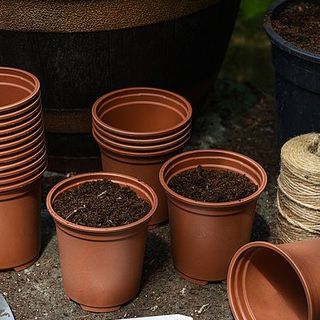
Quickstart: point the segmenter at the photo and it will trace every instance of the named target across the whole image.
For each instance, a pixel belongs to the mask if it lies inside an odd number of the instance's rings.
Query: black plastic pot
[[[266,13],[264,27],[266,32],[270,39],[272,47],[272,61],[274,66],[276,77],[276,95],[278,119],[278,142],[280,146],[292,137],[301,134],[320,130],[320,56],[299,48],[282,38],[272,27],[271,21],[273,16],[279,12],[293,0],[281,0],[275,2]]]

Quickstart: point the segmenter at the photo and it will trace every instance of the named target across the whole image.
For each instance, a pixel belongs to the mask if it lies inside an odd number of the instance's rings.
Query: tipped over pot
[[[266,186],[267,178],[265,171],[259,164],[247,157],[237,153],[221,150],[196,150],[180,154],[168,160],[160,170],[160,181],[167,197],[168,202],[173,260],[175,267],[182,276],[188,280],[200,284],[205,284],[210,281],[218,281],[226,278],[228,267],[232,257],[239,248],[250,240],[251,233],[257,200]],[[239,200],[227,202],[209,202],[197,201],[178,194],[169,187],[170,180],[178,174],[197,168],[199,165],[206,169],[229,171],[244,175],[257,186],[256,191],[247,197]]]
[[[64,289],[68,297],[78,303],[85,310],[96,312],[110,312],[118,309],[124,304],[136,296],[139,290],[146,242],[148,223],[156,211],[158,201],[155,192],[146,184],[132,177],[114,173],[90,173],[74,176],[64,180],[52,188],[47,197],[47,205],[49,212],[55,221],[57,234]],[[127,186],[140,197],[148,201],[151,206],[150,212],[137,221],[122,226],[98,228],[75,224],[61,217],[53,208],[53,203],[60,194],[87,182],[94,181],[100,179],[108,179],[122,186]]]
[[[319,268],[320,260],[320,239],[315,239],[287,244],[276,245],[265,242],[255,242],[247,244],[236,253],[231,262],[228,274],[228,293],[230,305],[234,316],[236,320],[276,320],[280,319],[301,320],[313,320],[320,319],[320,302],[319,298],[320,286]]]

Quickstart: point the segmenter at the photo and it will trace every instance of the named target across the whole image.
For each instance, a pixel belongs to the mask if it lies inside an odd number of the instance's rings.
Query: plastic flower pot
[[[94,137],[98,143],[101,151],[101,159],[103,171],[121,173],[136,177],[149,184],[155,191],[159,200],[159,204],[157,212],[150,221],[150,228],[156,227],[158,225],[167,221],[168,219],[167,204],[165,194],[161,186],[158,175],[159,175],[159,171],[163,163],[171,157],[182,151],[188,140],[188,137],[181,143],[173,147],[158,151],[150,152],[135,152],[118,149],[105,144],[98,139],[93,132]]]
[[[155,212],[157,205],[157,197],[154,191],[146,184],[132,177],[113,173],[89,173],[72,177],[62,181],[52,188],[47,197],[47,207],[55,222],[57,233],[64,288],[68,297],[81,305],[83,309],[96,312],[105,312],[117,310],[123,304],[135,297],[139,291],[145,248],[148,222]],[[136,192],[141,197],[149,201],[151,205],[151,211],[141,219],[133,223],[124,226],[105,228],[96,228],[77,225],[63,219],[53,210],[52,204],[56,197],[64,191],[71,189],[82,183],[104,178],[108,179],[123,186],[127,186]]]
[[[0,189],[0,270],[13,269],[20,271],[30,266],[37,260],[40,250],[40,205],[41,201],[40,196],[40,180],[39,178],[31,184],[26,185],[19,189],[14,187],[10,192],[5,193]]]
[[[275,2],[266,13],[264,27],[266,32],[270,39],[272,47],[272,61],[274,66],[276,77],[276,95],[278,118],[278,141],[280,146],[292,137],[310,132],[316,132],[320,130],[320,115],[319,111],[320,97],[320,56],[304,50],[283,39],[272,27],[272,17],[293,1],[287,0],[281,0]]]
[[[0,67],[0,91],[5,94],[1,94],[0,101],[0,114],[2,115],[17,109],[22,108],[31,103],[39,97],[40,91],[40,85],[39,81],[35,76],[28,72],[23,70],[11,68],[4,67]]]
[[[320,302],[319,298],[320,286],[319,268],[320,258],[320,239],[309,240],[287,244],[275,245],[264,242],[256,242],[250,243],[241,248],[235,255],[232,260],[228,274],[228,293],[230,305],[233,313],[236,320],[276,320],[280,319],[301,320],[311,320],[320,319]]]
[[[116,135],[128,138],[157,138],[169,135],[181,130],[191,120],[192,112],[192,108],[188,101],[178,95],[164,90],[148,88],[132,88],[137,91],[141,90],[142,94],[146,89],[166,96],[168,94],[171,100],[174,96],[178,102],[173,106],[171,102],[163,103],[148,101],[143,102],[135,101],[119,104],[108,106],[108,100],[111,100],[115,94],[119,97],[123,91],[123,95],[128,95],[128,89],[120,90],[105,95],[98,99],[94,104],[92,110],[93,121],[106,132]],[[183,105],[179,102],[184,101]]]
[[[108,139],[104,137],[93,127],[92,129],[95,135],[98,139],[104,143],[113,147],[118,148],[124,150],[136,152],[144,151],[148,152],[158,150],[165,150],[165,149],[173,147],[189,139],[191,135],[191,129],[190,129],[180,137],[179,137],[175,140],[166,143],[154,145],[148,145],[138,146],[134,145],[134,146],[116,142],[112,140]]]
[[[182,276],[188,280],[198,284],[205,284],[210,281],[217,281],[226,279],[228,267],[232,257],[239,248],[250,240],[252,227],[257,200],[267,184],[267,176],[264,170],[258,163],[247,157],[237,153],[221,150],[195,150],[180,154],[168,160],[159,171],[160,182],[167,196],[169,212],[169,218],[173,259],[175,267]],[[193,169],[200,165],[204,168],[233,171],[245,175],[259,187],[252,195],[237,201],[217,203],[195,201],[179,195],[169,188],[168,184],[172,177],[181,172]]]
[[[123,144],[127,144],[131,146],[146,146],[157,145],[167,143],[174,141],[180,137],[188,132],[191,132],[192,126],[192,125],[191,121],[187,123],[187,125],[179,131],[173,134],[159,138],[150,139],[146,139],[138,138],[139,139],[127,138],[123,137],[112,134],[109,132],[106,134],[103,129],[96,125],[96,124],[93,120],[92,127],[96,132],[105,137],[119,143]]]

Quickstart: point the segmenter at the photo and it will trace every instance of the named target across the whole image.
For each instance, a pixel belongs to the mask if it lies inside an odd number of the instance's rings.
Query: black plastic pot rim
[[[274,13],[278,10],[280,10],[286,6],[286,4],[293,2],[289,0],[277,0],[271,5],[265,14],[264,28],[272,43],[281,49],[287,52],[292,55],[296,56],[302,59],[307,60],[314,63],[320,63],[320,55],[317,55],[296,46],[290,42],[287,41],[283,38],[273,29],[272,24],[272,17]]]

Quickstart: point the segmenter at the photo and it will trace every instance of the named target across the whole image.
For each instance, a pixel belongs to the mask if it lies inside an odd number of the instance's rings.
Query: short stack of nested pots
[[[103,96],[94,103],[92,111],[93,121],[93,135],[101,150],[102,166],[104,171],[120,173],[136,177],[149,184],[156,192],[159,199],[159,208],[149,223],[149,227],[158,225],[168,219],[166,198],[158,177],[160,168],[165,161],[181,151],[190,138],[191,132],[192,108],[189,102],[184,98],[177,94],[161,89],[137,87],[114,91]]]
[[[10,269],[21,270],[29,266],[37,259],[40,249],[40,186],[41,178],[46,168],[46,152],[42,119],[42,111],[40,95],[40,84],[37,78],[28,72],[16,69],[0,67],[0,222],[0,270]]]

